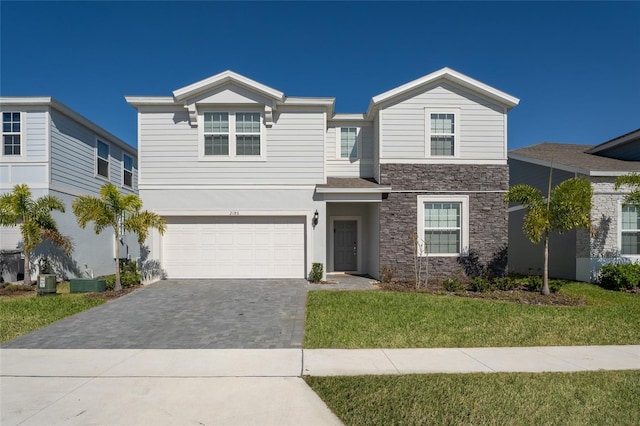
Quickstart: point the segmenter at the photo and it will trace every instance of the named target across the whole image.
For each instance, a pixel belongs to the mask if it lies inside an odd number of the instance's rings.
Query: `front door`
[[[358,245],[357,236],[357,220],[336,220],[334,223],[334,271],[357,271],[358,267],[357,256]]]

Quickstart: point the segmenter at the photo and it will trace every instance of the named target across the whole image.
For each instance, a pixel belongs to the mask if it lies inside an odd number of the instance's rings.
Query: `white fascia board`
[[[175,102],[174,97],[146,96],[125,96],[125,100],[133,107],[155,105],[182,105]]]
[[[335,98],[323,97],[286,97],[284,100],[275,102],[277,106],[319,106],[325,109],[328,117],[332,116],[334,112]]]
[[[392,190],[391,186],[381,186],[374,188],[316,188],[316,192],[318,193],[331,194],[329,193],[344,194],[370,194],[387,193]]]
[[[552,167],[557,170],[561,170],[593,177],[615,177],[625,175],[630,173],[630,171],[600,170],[592,170],[576,167],[555,163],[545,160],[535,159],[515,154],[509,154],[509,159],[512,159],[546,167]]]
[[[342,114],[336,114],[332,117],[327,120],[330,121],[368,121],[368,122],[372,121],[372,120],[366,117],[365,114],[352,113],[353,114],[340,113]]]
[[[173,94],[176,100],[181,101],[218,86],[230,82],[235,83],[266,96],[280,101],[284,100],[284,93],[248,78],[229,70],[228,70],[173,91]]]
[[[367,112],[367,116],[371,115],[375,106],[380,104],[393,98],[411,91],[424,85],[430,84],[439,79],[445,79],[459,85],[481,94],[504,105],[509,109],[514,107],[519,104],[519,99],[463,74],[446,67],[417,79],[383,93],[373,97],[369,105]]]
[[[62,103],[51,97],[0,97],[0,105],[5,106],[37,106],[39,105],[55,109],[64,115],[82,125],[88,128],[101,138],[105,139],[109,142],[118,146],[132,156],[137,160],[137,150],[132,146],[98,125]]]

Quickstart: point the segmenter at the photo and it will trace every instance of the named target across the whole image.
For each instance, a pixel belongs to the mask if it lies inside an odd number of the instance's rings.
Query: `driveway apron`
[[[62,320],[44,328],[2,344],[3,348],[79,349],[195,349],[236,348],[302,348],[302,343],[306,298],[306,280],[166,280],[158,282],[92,309]]]

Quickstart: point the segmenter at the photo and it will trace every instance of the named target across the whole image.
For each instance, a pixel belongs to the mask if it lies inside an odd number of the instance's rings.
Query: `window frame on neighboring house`
[[[22,145],[23,137],[23,132],[24,128],[23,123],[23,114],[19,111],[2,111],[2,147],[1,152],[2,156],[11,157],[20,157],[24,155],[23,144]],[[5,122],[5,116],[9,114],[9,120]],[[11,147],[11,153],[7,153],[7,147]],[[17,121],[14,120],[16,114],[17,116]],[[7,140],[12,141],[7,145]],[[15,153],[16,146],[18,152]],[[14,128],[17,124],[17,130]]]
[[[361,147],[361,127],[355,126],[343,126],[336,128],[336,158],[342,160],[353,160],[359,158],[359,154]],[[354,134],[355,138],[353,145],[350,150],[347,144],[347,155],[344,155],[345,150],[343,144],[343,130]]]
[[[122,169],[122,186],[133,189],[133,180],[134,178],[133,174],[134,168],[133,161],[133,157],[123,152]],[[131,168],[127,169],[127,159],[131,160],[130,161],[130,167]],[[127,177],[129,177],[130,183],[127,183]]]
[[[640,250],[636,250],[638,253],[631,253],[625,252],[625,248],[624,239],[625,234],[636,234],[636,238],[640,239],[640,224],[637,223],[640,219],[640,208],[636,206],[630,204],[626,204],[621,202],[619,205],[619,218],[618,247],[619,251],[622,256],[633,257],[640,257]],[[625,209],[631,209],[635,210],[636,217],[636,228],[625,228],[625,213],[626,213]],[[630,219],[627,223],[631,223]],[[640,244],[636,243],[639,246]]]
[[[432,257],[456,257],[468,254],[469,242],[469,197],[465,195],[419,195],[417,198],[417,233],[420,241],[428,247],[433,245],[425,235],[425,231],[442,232],[458,232],[457,251],[443,252],[428,250],[426,255]],[[426,208],[428,204],[435,205],[454,204],[459,206],[459,220],[457,226],[426,226],[425,222]]]
[[[200,123],[199,127],[200,137],[199,159],[207,161],[258,161],[266,159],[266,134],[264,122],[264,112],[250,109],[206,109],[199,116]],[[226,118],[226,123],[222,120],[217,121],[211,120],[217,115]],[[226,147],[222,144],[215,146],[216,138],[220,142],[226,142]],[[258,138],[258,146],[250,140]],[[221,125],[215,126],[216,123],[225,123],[226,127]],[[248,121],[244,121],[248,117],[252,118]],[[246,153],[245,149],[253,152]]]
[[[427,138],[426,136],[425,151],[426,157],[437,158],[454,158],[459,156],[460,134],[460,110],[448,108],[449,109],[425,109],[425,127]],[[432,120],[444,120],[446,117],[439,118],[439,117],[434,118],[433,115],[449,115],[453,116],[453,131],[451,132],[441,131],[443,132],[434,131]],[[451,138],[451,154],[443,154],[433,153],[435,143],[441,141],[433,140],[437,138]]]
[[[110,145],[106,142],[100,139],[96,139],[95,156],[95,176],[104,179],[109,180],[110,176]],[[106,176],[100,173],[100,167],[101,161],[106,163]],[[100,148],[102,143],[106,148],[106,158],[100,154]]]

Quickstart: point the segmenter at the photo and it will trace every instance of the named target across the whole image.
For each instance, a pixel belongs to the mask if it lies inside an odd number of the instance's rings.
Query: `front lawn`
[[[640,416],[640,371],[599,371],[593,372],[558,373],[505,373],[441,374],[394,376],[306,377],[306,381],[346,425],[456,425],[460,424],[505,425],[509,424],[530,425],[636,425]]]
[[[636,344],[640,343],[640,295],[605,290],[593,285],[581,283],[571,283],[563,286],[560,292],[583,299],[586,303],[581,306],[541,306],[434,294],[371,291],[325,292],[315,291],[308,294],[304,348],[357,348],[468,347]]]
[[[37,296],[33,290],[22,294],[15,293],[11,296],[0,296],[0,342],[4,342],[48,325],[63,318],[67,317],[99,305],[105,302],[105,298],[94,298],[81,294],[68,294],[68,283],[58,284],[58,295]]]

